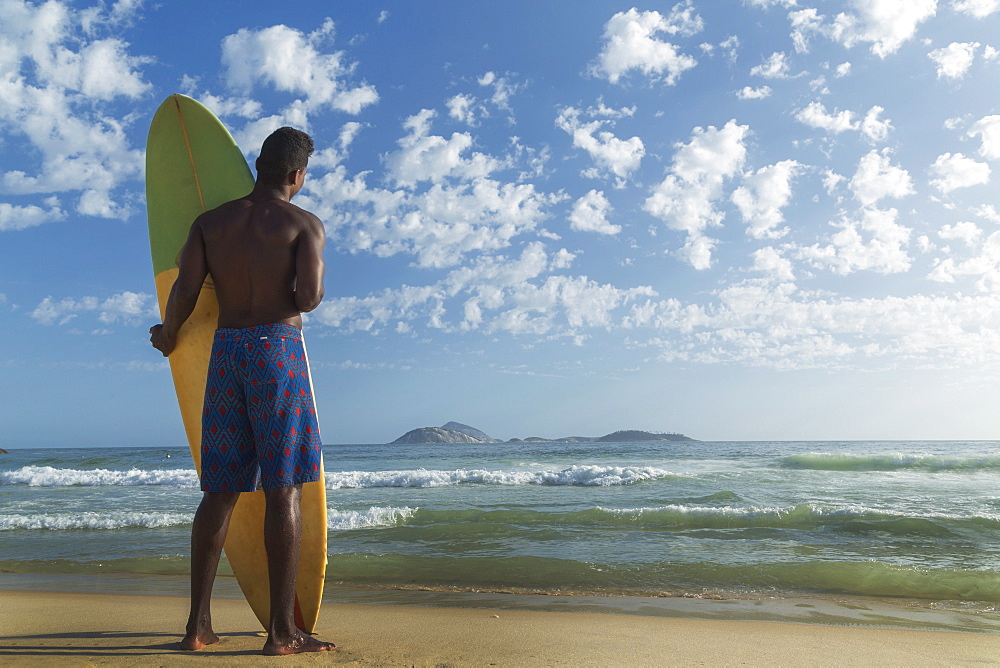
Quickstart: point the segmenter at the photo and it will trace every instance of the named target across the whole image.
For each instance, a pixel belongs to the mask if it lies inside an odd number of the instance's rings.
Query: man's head
[[[259,177],[269,181],[284,181],[290,173],[306,169],[309,157],[313,153],[314,147],[312,138],[307,134],[299,130],[289,127],[282,127],[272,133],[263,143],[256,165]]]

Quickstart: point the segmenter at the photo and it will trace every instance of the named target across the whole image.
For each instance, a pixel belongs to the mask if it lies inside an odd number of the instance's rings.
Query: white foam
[[[433,470],[422,469],[410,470],[329,472],[326,476],[327,489],[386,487],[437,487],[462,484],[513,485],[562,485],[607,486],[624,485],[676,475],[669,471],[652,467],[575,465],[562,470],[524,471],[491,471],[479,469]]]
[[[330,530],[343,531],[369,528],[394,526],[401,522],[406,520],[413,516],[417,509],[408,507],[372,507],[364,511],[340,511],[332,509],[328,510],[328,519],[327,523]]]
[[[191,514],[128,512],[82,512],[69,514],[11,515],[0,515],[0,531],[18,530],[117,529],[132,527],[155,528],[190,524]]]
[[[125,471],[102,469],[84,470],[56,468],[48,466],[26,466],[17,470],[0,472],[0,484],[20,484],[37,487],[82,486],[118,486],[163,485],[190,487],[198,487],[198,478],[194,469],[140,470],[135,468]]]

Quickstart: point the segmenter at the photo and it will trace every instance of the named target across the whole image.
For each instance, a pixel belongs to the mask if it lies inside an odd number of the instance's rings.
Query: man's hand
[[[149,329],[151,345],[158,350],[166,357],[172,352],[176,344],[176,340],[168,338],[165,333],[162,324],[157,324]]]

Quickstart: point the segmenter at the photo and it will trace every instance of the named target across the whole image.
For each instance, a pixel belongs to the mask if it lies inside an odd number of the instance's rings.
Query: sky
[[[1000,439],[1000,196],[1000,0],[685,0],[681,2],[364,2],[287,2],[0,1],[0,447],[164,446],[185,444],[168,367],[148,342],[148,328],[158,320],[148,243],[144,194],[145,142],[152,114],[168,95],[179,92],[200,100],[224,121],[252,165],[263,137],[284,124],[312,133],[317,145],[297,204],[316,213],[326,225],[326,299],[305,322],[324,443],[385,443],[414,428],[463,421],[499,439],[604,434],[620,429],[683,433],[702,440]]]

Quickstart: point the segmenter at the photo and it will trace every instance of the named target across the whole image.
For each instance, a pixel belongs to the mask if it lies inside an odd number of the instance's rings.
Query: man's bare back
[[[288,202],[278,199],[263,200],[253,195],[229,202],[201,216],[195,223],[203,243],[206,267],[213,280],[220,309],[218,325],[223,328],[239,328],[263,324],[284,323],[301,327],[301,313],[315,309],[322,297],[322,256],[325,237],[322,224],[316,216]]]
[[[220,308],[218,327],[239,328],[266,324],[285,323],[301,328],[301,313],[316,309],[323,297],[325,232],[321,221],[313,214],[289,202],[304,184],[305,170],[293,172],[284,183],[257,183],[250,194],[204,213],[196,219],[178,259],[180,271],[167,304],[166,326],[157,325],[150,329],[154,346],[166,356],[173,350],[180,326],[192,312],[206,278],[211,274]]]

